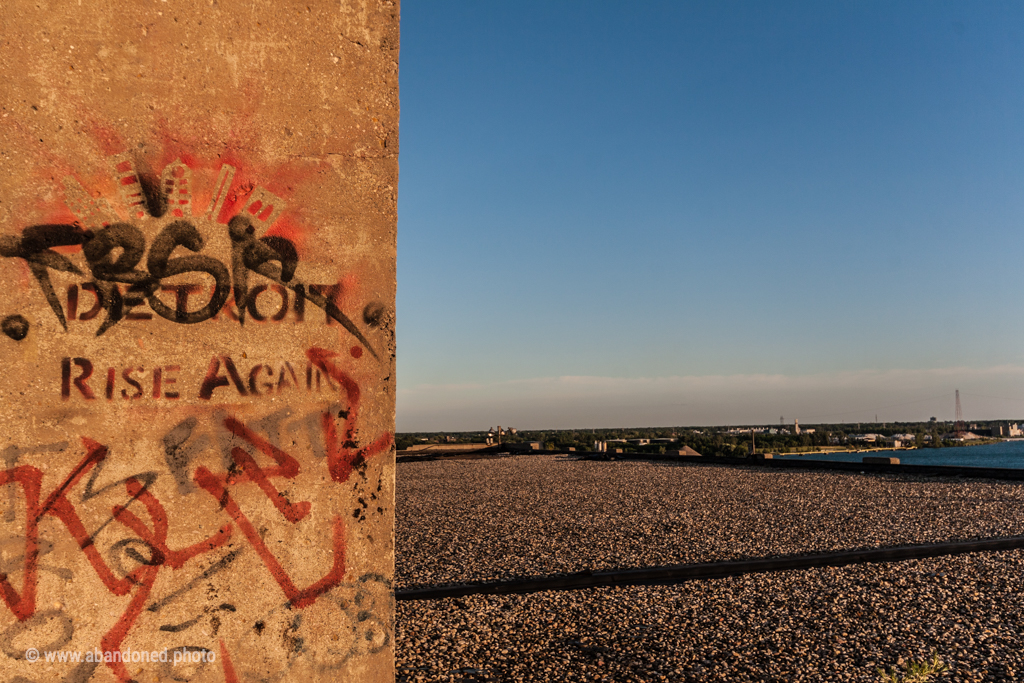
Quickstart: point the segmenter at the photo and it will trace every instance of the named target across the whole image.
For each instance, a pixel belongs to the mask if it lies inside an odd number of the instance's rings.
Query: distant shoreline
[[[826,455],[848,453],[865,453],[891,451],[895,452],[924,451],[936,451],[948,448],[961,448],[986,445],[1009,441],[1024,441],[1024,438],[1018,437],[1016,438],[994,438],[973,440],[969,442],[943,444],[942,448],[922,447],[884,447],[857,449],[841,448],[801,452],[778,452],[777,455],[794,456],[801,457],[815,455]]]

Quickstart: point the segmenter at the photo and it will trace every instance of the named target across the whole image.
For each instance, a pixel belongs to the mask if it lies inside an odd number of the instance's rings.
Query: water
[[[861,462],[864,456],[898,457],[901,464],[918,465],[981,467],[1024,469],[1024,440],[1012,440],[993,444],[935,449],[928,448],[908,451],[883,451],[867,453],[848,452],[799,456],[794,455],[776,456],[786,459],[795,459]]]

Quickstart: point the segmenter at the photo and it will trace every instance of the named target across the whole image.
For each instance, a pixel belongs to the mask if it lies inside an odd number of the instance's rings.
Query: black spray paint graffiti
[[[0,327],[5,335],[16,341],[21,341],[27,336],[29,328],[29,322],[24,316],[16,314],[5,317],[0,325]]]
[[[259,287],[249,290],[249,272],[255,272],[292,291],[297,299],[306,300],[323,309],[328,319],[338,322],[377,358],[377,352],[352,320],[339,309],[332,299],[317,288],[294,280],[298,257],[294,245],[286,238],[275,236],[256,238],[252,221],[243,214],[229,220],[228,229],[232,246],[231,271],[217,259],[199,253],[206,243],[194,225],[186,220],[175,220],[164,227],[150,246],[145,270],[137,268],[146,250],[145,238],[141,230],[128,223],[114,223],[95,231],[84,229],[76,224],[47,224],[27,227],[20,237],[0,235],[0,257],[24,259],[61,325],[67,330],[67,320],[50,278],[50,269],[84,275],[66,256],[54,251],[54,247],[81,246],[94,281],[89,285],[107,316],[95,334],[101,335],[126,317],[126,312],[146,302],[157,315],[176,323],[193,324],[209,320],[221,310],[233,291],[240,324],[244,324],[249,299],[259,294]],[[157,296],[162,279],[186,273],[202,273],[213,278],[215,285],[208,301],[198,310],[187,311],[187,296],[177,296],[174,308],[167,305]],[[28,320],[16,314],[3,320],[2,329],[9,338],[20,340],[28,334]],[[364,312],[364,322],[372,326],[379,324],[383,309],[379,304],[369,304]],[[195,253],[185,256],[170,256],[179,246]],[[128,285],[127,293],[122,295],[118,283]]]
[[[325,310],[327,324],[338,322],[377,358],[377,354],[354,323],[334,303],[341,286],[306,284],[294,279],[299,257],[293,243],[282,236],[255,237],[257,228],[263,233],[285,214],[286,200],[252,183],[234,186],[236,167],[222,163],[210,201],[200,220],[207,225],[224,225],[221,216],[227,202],[248,195],[227,224],[232,253],[228,265],[200,253],[205,242],[193,222],[192,170],[179,159],[165,167],[159,178],[139,173],[132,158],[124,155],[111,159],[120,201],[129,221],[124,223],[107,200],[87,191],[70,175],[63,178],[65,203],[77,219],[73,224],[52,224],[29,226],[18,236],[0,236],[0,257],[24,259],[63,328],[76,315],[79,286],[69,286],[67,317],[57,302],[49,271],[83,275],[82,269],[54,248],[82,246],[94,282],[81,283],[81,289],[93,294],[97,302],[79,319],[86,320],[106,310],[106,317],[97,331],[98,336],[122,320],[150,319],[153,313],[133,309],[148,303],[158,316],[186,325],[215,318],[220,310],[243,325],[247,316],[259,322],[268,319],[257,308],[255,299],[269,288],[265,283],[249,288],[249,271],[258,273],[276,283],[270,287],[282,298],[280,310],[269,319],[280,321],[291,297],[296,320],[302,320],[306,300]],[[208,288],[192,284],[160,285],[162,279],[187,272],[205,273],[215,281],[206,303],[197,310],[190,310],[187,298]],[[149,217],[168,221],[150,248],[145,270],[137,269],[145,251],[145,237],[131,222]],[[0,331],[17,342],[29,335],[29,320],[15,313],[0,320]],[[387,310],[380,302],[370,302],[362,312],[362,322],[371,328],[382,327]],[[173,292],[175,301],[169,305],[156,296],[156,291]],[[195,253],[172,259],[171,253],[180,246]],[[235,302],[224,305],[232,293]]]

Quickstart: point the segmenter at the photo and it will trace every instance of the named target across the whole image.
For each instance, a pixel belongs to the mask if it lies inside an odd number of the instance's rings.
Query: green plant
[[[881,678],[881,683],[925,683],[930,680],[932,676],[940,674],[948,670],[948,666],[941,660],[937,654],[933,653],[930,660],[910,661],[904,664],[902,672],[894,667],[887,672],[881,668],[877,670]]]

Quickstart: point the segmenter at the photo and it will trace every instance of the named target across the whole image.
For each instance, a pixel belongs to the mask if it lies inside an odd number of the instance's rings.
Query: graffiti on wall
[[[141,364],[73,352],[55,359],[51,394],[56,403],[72,406],[113,405],[192,406],[158,439],[163,458],[123,476],[134,454],[119,452],[117,443],[89,436],[37,445],[11,444],[1,451],[0,500],[6,537],[0,538],[0,596],[15,621],[0,634],[0,648],[9,660],[25,661],[31,652],[97,651],[85,660],[56,661],[65,681],[87,682],[102,668],[119,681],[135,680],[137,666],[114,655],[142,628],[145,643],[171,650],[192,667],[153,664],[161,677],[184,682],[218,668],[221,681],[237,681],[257,676],[234,660],[220,630],[240,609],[239,603],[193,600],[251,558],[278,588],[277,602],[250,626],[255,638],[275,632],[288,645],[291,661],[304,658],[325,671],[391,646],[391,581],[380,573],[353,572],[347,548],[353,526],[388,514],[379,473],[370,469],[394,444],[390,431],[368,435],[359,421],[363,390],[344,365],[364,356],[383,359],[367,335],[382,325],[387,307],[373,300],[352,316],[342,310],[346,283],[304,280],[299,246],[287,236],[267,232],[285,215],[287,200],[259,186],[235,187],[236,166],[221,164],[204,212],[197,212],[192,168],[179,159],[164,168],[157,183],[143,180],[132,161],[123,157],[113,160],[120,210],[69,175],[63,181],[65,204],[76,220],[28,225],[17,234],[0,236],[0,256],[25,266],[40,302],[65,333],[101,337],[123,325],[161,324],[235,326],[286,324],[333,326],[350,340],[344,354],[316,345],[295,349],[291,358],[251,358],[234,352]],[[65,582],[77,578],[58,557],[70,543],[108,594],[125,600],[96,643],[82,643],[77,619],[43,589],[45,576]],[[321,523],[330,561],[320,576],[300,579],[294,561],[268,540],[268,526],[300,527]],[[320,473],[325,486],[337,487],[349,507],[325,511],[303,496],[299,476]],[[202,529],[184,510],[202,498],[216,511],[217,523],[192,543],[176,546],[171,540]],[[5,311],[0,330],[19,344],[34,332],[26,311]],[[306,647],[317,619],[330,621],[336,636],[328,647]],[[252,418],[253,400],[300,399]],[[261,668],[260,681],[287,678],[288,662],[274,670]],[[182,616],[181,606],[195,603],[194,613]],[[54,466],[31,464],[45,455]],[[232,409],[241,400],[247,410]]]
[[[281,322],[290,312],[296,321],[305,321],[307,302],[323,310],[326,324],[338,323],[376,358],[377,353],[357,324],[337,307],[341,284],[304,283],[295,277],[299,259],[295,244],[285,236],[256,234],[271,227],[284,211],[284,200],[262,188],[254,188],[241,210],[223,223],[219,222],[236,168],[222,164],[210,206],[202,218],[192,218],[191,171],[179,159],[165,169],[154,199],[148,199],[131,159],[115,162],[121,198],[130,220],[121,219],[105,199],[93,199],[71,175],[64,179],[67,205],[77,218],[76,222],[25,226],[20,236],[0,235],[0,257],[23,259],[59,323],[67,330],[69,320],[88,321],[105,314],[95,334],[101,335],[123,320],[152,320],[154,315],[179,324],[195,324],[216,318],[221,313],[243,325],[246,319]],[[231,249],[227,263],[203,252],[207,240],[196,223],[217,226],[230,238]],[[92,280],[67,286],[63,302],[53,286],[51,271],[91,276]],[[15,340],[25,338],[29,322],[18,312],[4,317],[3,332]],[[132,220],[165,219],[165,223],[148,246],[144,232]],[[370,302],[362,312],[363,324],[378,325],[384,308],[379,302]],[[209,275],[211,286],[193,282],[163,284],[167,278],[190,273]],[[59,247],[79,247],[85,264],[78,264],[54,249]],[[261,310],[260,297],[272,292],[279,300],[275,308]],[[250,273],[258,273],[274,283],[250,286]],[[171,256],[180,247],[192,253],[182,256]],[[202,305],[191,306],[200,298]]]

